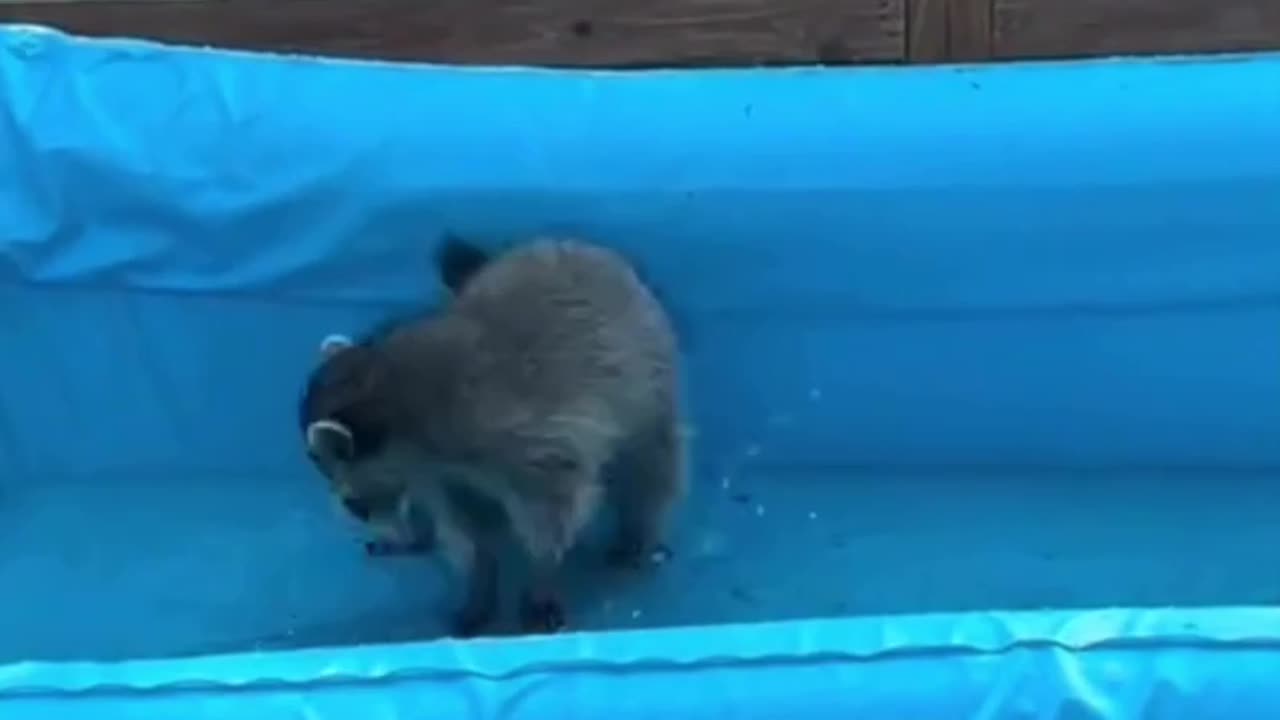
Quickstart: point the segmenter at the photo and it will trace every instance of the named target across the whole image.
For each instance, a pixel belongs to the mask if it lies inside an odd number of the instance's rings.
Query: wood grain
[[[119,2],[119,0],[0,0],[0,6],[9,5],[38,4],[65,4],[88,3],[106,3]],[[204,2],[209,0],[132,0],[135,2]]]
[[[992,23],[992,0],[948,0],[948,29],[949,49],[948,60],[953,61],[976,61],[990,58],[993,50]]]
[[[997,58],[1042,58],[1126,54],[1185,53],[1271,49],[1280,48],[1280,0],[994,0],[993,56]]]
[[[951,0],[907,0],[907,58],[913,63],[936,63],[948,61],[950,54],[948,6]]]
[[[905,58],[905,0],[463,0],[208,0],[204,2],[97,1],[85,3],[18,2],[0,4],[0,22],[39,23],[86,35],[143,37],[179,43],[340,56],[443,62],[611,67],[876,62],[895,62]]]
[[[953,61],[1280,49],[1280,0],[650,0],[646,2],[603,0],[0,0],[0,22],[40,23],[87,35],[144,37],[178,43],[339,56],[459,63],[616,67],[742,66],[780,64]]]

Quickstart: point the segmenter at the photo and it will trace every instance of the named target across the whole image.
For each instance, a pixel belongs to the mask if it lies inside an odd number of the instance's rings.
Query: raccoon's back
[[[606,403],[623,412],[641,412],[669,392],[674,382],[676,341],[665,310],[624,259],[610,250],[575,240],[541,239],[513,249],[495,259],[472,278],[451,308],[456,315],[476,329],[469,362],[473,380],[503,394],[534,404]]]

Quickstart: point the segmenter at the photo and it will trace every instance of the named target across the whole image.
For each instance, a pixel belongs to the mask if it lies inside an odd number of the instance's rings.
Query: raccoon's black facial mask
[[[401,503],[400,495],[367,496],[361,495],[347,495],[339,498],[340,503],[344,510],[355,519],[363,523],[367,523],[379,517],[387,517],[397,514]]]
[[[372,517],[372,510],[368,503],[361,498],[353,497],[348,497],[341,500],[345,510],[355,518],[363,522],[367,522]]]

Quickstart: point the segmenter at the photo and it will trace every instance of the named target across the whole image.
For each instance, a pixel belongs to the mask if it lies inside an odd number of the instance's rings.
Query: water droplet
[[[721,477],[721,487],[726,490],[731,487],[731,478],[727,475]]]
[[[810,512],[809,512],[808,516],[810,520],[815,520],[818,518],[818,514],[816,512],[812,511]]]
[[[765,509],[763,505],[756,505],[755,511],[757,516],[762,517],[765,515]]]
[[[722,556],[727,553],[728,542],[724,535],[718,532],[706,532],[700,539],[697,545],[697,552],[699,557],[708,558]]]
[[[631,615],[632,619],[637,619],[641,617],[642,611],[638,609],[632,611]]]
[[[809,398],[815,401],[821,399],[822,395],[821,389],[815,387],[809,390]]]
[[[755,457],[759,455],[761,451],[760,447],[754,444],[747,447],[746,453],[748,457]]]

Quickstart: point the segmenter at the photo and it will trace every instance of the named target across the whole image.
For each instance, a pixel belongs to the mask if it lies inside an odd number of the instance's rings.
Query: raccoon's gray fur
[[[391,328],[359,344],[331,343],[304,396],[301,418],[311,455],[345,505],[391,542],[415,543],[415,512],[429,512],[437,545],[467,581],[468,591],[455,631],[470,636],[491,621],[497,609],[495,538],[511,531],[529,556],[531,573],[521,600],[521,625],[528,631],[555,631],[565,623],[557,582],[559,564],[607,490],[618,514],[618,535],[611,556],[618,562],[639,563],[660,548],[669,511],[685,490],[684,459],[678,419],[676,339],[666,312],[625,261],[612,251],[574,239],[539,239],[508,250],[445,279],[456,294],[441,312]],[[605,489],[601,469],[614,460],[619,471]]]

